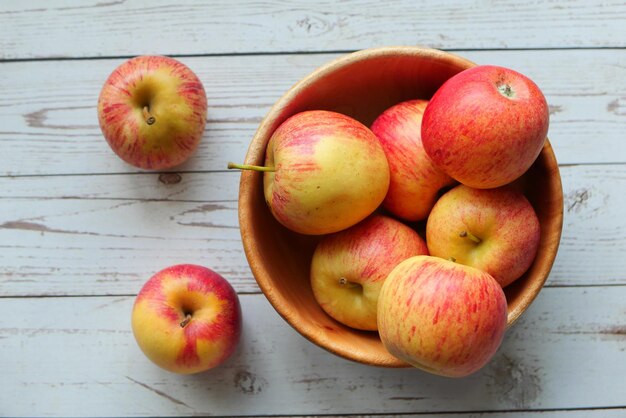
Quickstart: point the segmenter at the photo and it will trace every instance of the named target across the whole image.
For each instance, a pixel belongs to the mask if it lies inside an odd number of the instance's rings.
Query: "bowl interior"
[[[305,110],[321,109],[337,111],[353,117],[368,126],[385,109],[401,101],[418,98],[427,99],[450,77],[474,64],[466,59],[437,50],[414,47],[395,47],[360,51],[340,58],[318,69],[291,88],[272,108],[259,127],[250,145],[246,158],[246,164],[263,165],[266,146],[273,131],[290,116]],[[383,346],[376,332],[359,331],[342,325],[328,316],[315,301],[309,281],[310,260],[319,237],[301,235],[287,230],[274,219],[266,205],[263,194],[262,173],[245,171],[241,175],[239,202],[239,217],[244,249],[252,271],[262,291],[280,315],[304,336],[319,346],[348,359],[377,366],[402,367],[407,365],[390,355]],[[531,169],[516,184],[524,191],[539,216],[542,232],[538,256],[528,272],[505,290],[509,307],[508,326],[512,324],[533,300],[547,278],[557,250],[562,224],[562,192],[558,168],[551,146],[547,140],[543,150]]]

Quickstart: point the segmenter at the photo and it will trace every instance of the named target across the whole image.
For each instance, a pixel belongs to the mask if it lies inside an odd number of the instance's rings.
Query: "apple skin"
[[[240,303],[237,294],[229,283],[220,275],[205,267],[188,264],[182,264],[169,267],[158,272],[147,281],[137,296],[132,312],[132,329],[139,347],[148,358],[163,369],[180,374],[198,373],[215,367],[223,363],[234,351],[240,339],[242,319]]]
[[[398,217],[408,221],[418,221],[426,218],[437,199],[439,190],[445,186],[453,184],[454,180],[435,166],[424,150],[421,139],[421,126],[423,114],[428,102],[424,100],[412,100],[403,102],[386,109],[374,122],[371,128],[381,142],[388,160],[390,171],[390,184],[383,205],[388,211]]]
[[[336,320],[350,327],[363,330],[377,330],[377,309],[378,295],[383,282],[394,267],[402,261],[415,255],[428,254],[426,243],[414,230],[398,221],[384,215],[373,215],[345,230],[326,236],[318,244],[312,257],[310,277],[315,299],[319,303],[323,310]]]
[[[447,259],[453,259],[458,263],[468,265],[485,271],[491,275],[504,287],[515,281],[527,271],[536,257],[540,240],[540,223],[532,206],[521,192],[508,185],[494,189],[475,189],[460,184],[446,193],[438,200],[428,219],[426,227],[426,240],[431,255]],[[473,241],[472,236],[478,238],[479,242]]]
[[[352,118],[335,112],[319,110],[301,112],[292,116],[280,125],[270,138],[266,152],[265,167],[274,167],[275,171],[264,172],[264,195],[274,217],[287,228],[302,234],[318,235],[336,232],[354,225],[368,216],[382,203],[389,187],[389,166],[381,144],[369,128]]]
[[[425,151],[439,168],[461,183],[476,188],[494,188],[510,183],[527,171],[539,154],[545,141],[549,124],[549,111],[546,99],[536,84],[525,76],[510,69],[494,66],[476,66],[461,72],[449,79],[437,90],[425,110],[422,125],[422,139]]]
[[[462,377],[474,373],[488,363],[502,342],[507,322],[507,303],[502,288],[489,274],[477,269],[432,256],[416,256],[403,261],[389,274],[382,287],[379,298],[378,313],[379,334],[386,349],[393,355],[415,367],[434,374],[451,377]]]
[[[204,88],[197,76],[186,66],[177,60],[163,56],[139,56],[125,62],[115,69],[105,82],[98,99],[98,116],[100,127],[106,140],[114,152],[124,161],[139,168],[157,170],[174,167],[186,161],[196,150],[203,134],[207,116],[207,101]]]

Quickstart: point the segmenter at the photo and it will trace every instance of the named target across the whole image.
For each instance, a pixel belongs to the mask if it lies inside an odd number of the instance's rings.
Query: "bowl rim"
[[[474,62],[450,52],[423,46],[385,46],[364,49],[342,55],[320,66],[296,82],[274,103],[260,123],[250,142],[245,158],[245,164],[262,165],[268,140],[271,135],[270,130],[283,110],[307,87],[341,68],[374,58],[398,55],[436,60],[444,60],[454,64],[468,68],[476,66]],[[411,367],[399,359],[382,359],[371,356],[366,358],[356,358],[353,352],[340,345],[335,345],[331,339],[322,339],[306,326],[301,326],[302,322],[289,306],[280,293],[274,290],[269,272],[263,267],[261,254],[257,246],[252,243],[253,231],[246,208],[251,206],[254,191],[252,177],[261,173],[249,171],[243,171],[240,178],[239,199],[239,225],[245,254],[252,273],[259,287],[274,309],[285,321],[301,335],[316,345],[338,356],[352,361],[379,367]],[[555,155],[547,137],[540,158],[545,158],[550,168],[556,167],[554,181],[551,190],[556,192],[557,202],[561,208],[555,221],[550,223],[550,229],[555,236],[546,249],[554,253],[554,257],[541,265],[539,271],[542,275],[542,280],[533,281],[523,293],[528,294],[514,310],[508,312],[507,329],[511,327],[534,300],[544,285],[547,279],[554,262],[560,241],[563,222],[563,198],[561,180]]]
[[[507,323],[506,330],[512,327],[535,299],[536,299],[548,278],[557,256],[562,234],[563,227],[564,207],[564,199],[562,187],[562,181],[558,164],[553,148],[547,136],[544,145],[538,157],[545,160],[543,164],[546,168],[550,169],[552,173],[549,184],[550,188],[549,195],[554,199],[553,206],[559,209],[557,213],[552,217],[548,223],[548,229],[546,230],[544,225],[541,226],[542,230],[541,234],[549,237],[545,250],[554,255],[551,258],[542,260],[535,274],[540,275],[541,280],[530,281],[527,285],[522,302],[517,305],[516,309],[508,311]]]
[[[417,56],[434,60],[439,60],[443,59],[451,61],[457,64],[464,65],[468,68],[477,65],[476,63],[453,53],[429,47],[416,45],[417,46],[387,46],[363,49],[342,55],[318,67],[295,83],[274,103],[260,123],[250,143],[245,159],[245,164],[259,164],[260,161],[250,159],[250,155],[259,155],[258,148],[265,147],[267,143],[259,144],[258,138],[267,131],[272,123],[281,112],[304,88],[320,79],[345,66],[373,58],[402,55],[407,56]]]

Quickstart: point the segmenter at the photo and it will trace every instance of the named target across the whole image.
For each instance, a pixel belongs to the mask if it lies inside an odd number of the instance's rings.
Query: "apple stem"
[[[455,262],[456,262],[456,258],[454,257],[450,257],[449,256],[448,261]]]
[[[238,164],[231,162],[229,162],[227,168],[230,169],[250,170],[254,171],[269,172],[273,172],[275,171],[275,167],[269,167],[252,165],[242,164]]]
[[[155,121],[156,121],[154,116],[150,115],[148,106],[144,106],[143,109],[143,115],[145,120],[148,125],[151,125],[155,123]]]
[[[180,322],[181,329],[188,325],[192,318],[191,314],[187,314],[184,320]]]
[[[340,286],[344,286],[348,288],[354,288],[360,286],[359,284],[350,282],[344,277],[339,278],[339,282]]]
[[[474,235],[470,232],[466,231],[463,231],[458,235],[463,238],[467,237],[468,238],[477,244],[481,242],[482,240]]]
[[[509,84],[499,84],[498,87],[499,92],[504,96],[508,98],[512,98],[515,96],[515,92]]]

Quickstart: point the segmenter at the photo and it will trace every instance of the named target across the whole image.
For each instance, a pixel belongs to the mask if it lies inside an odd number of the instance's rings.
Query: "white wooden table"
[[[392,415],[400,413],[430,417],[626,417],[626,4],[622,1],[396,1],[327,1],[309,2],[128,0],[44,1],[0,2],[0,415],[18,416],[255,415]],[[378,369],[346,361],[310,344],[277,315],[259,290],[244,257],[237,222],[238,173],[225,171],[227,160],[241,161],[257,125],[275,100],[296,81],[320,65],[344,53],[370,46],[420,44],[453,51],[475,61],[512,67],[534,79],[545,92],[551,108],[550,137],[561,167],[565,199],[565,221],[560,250],[545,289],[511,331],[491,364],[471,377],[454,381],[413,370]],[[190,66],[203,81],[209,100],[209,118],[201,147],[188,163],[168,173],[143,172],[130,167],[114,156],[102,137],[97,123],[96,100],[106,76],[125,59],[142,54],[171,54]],[[238,351],[225,365],[208,373],[181,377],[156,368],[140,353],[130,330],[130,311],[135,296],[145,280],[162,267],[185,262],[207,265],[227,277],[240,294],[244,316],[244,335]]]

